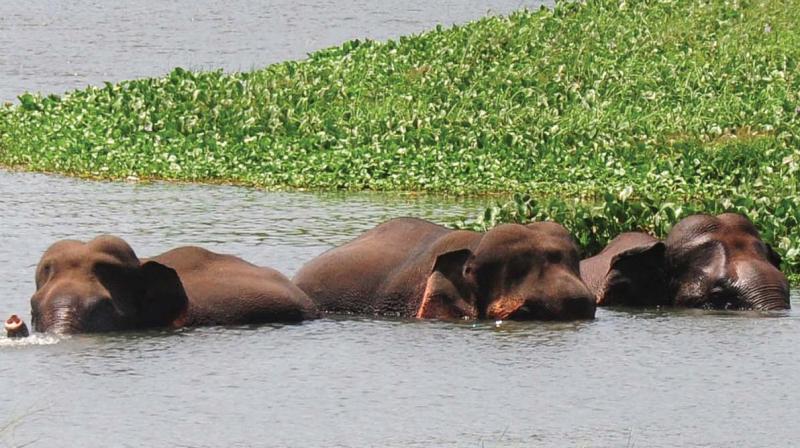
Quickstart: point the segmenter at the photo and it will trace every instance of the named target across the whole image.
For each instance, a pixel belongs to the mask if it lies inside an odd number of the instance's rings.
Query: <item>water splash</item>
[[[0,349],[8,347],[18,347],[40,345],[52,345],[68,339],[68,336],[47,334],[37,334],[23,338],[14,338],[0,337]]]

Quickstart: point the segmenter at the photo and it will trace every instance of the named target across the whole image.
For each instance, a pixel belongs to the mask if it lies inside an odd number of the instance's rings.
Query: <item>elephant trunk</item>
[[[11,315],[5,322],[5,328],[8,338],[21,338],[29,336],[29,331],[25,322],[16,315]]]
[[[737,279],[731,284],[742,299],[741,303],[746,307],[755,310],[778,310],[790,308],[789,284],[785,276],[777,269],[766,263],[750,263],[736,266]]]
[[[765,285],[755,285],[751,287],[742,288],[741,292],[744,303],[754,310],[767,311],[789,309],[790,307],[788,288],[785,289],[775,285]]]
[[[77,311],[76,299],[68,296],[50,301],[44,310],[39,306],[32,304],[31,312],[32,316],[32,323],[34,331],[42,333],[67,334],[78,333],[83,332],[82,322]]]

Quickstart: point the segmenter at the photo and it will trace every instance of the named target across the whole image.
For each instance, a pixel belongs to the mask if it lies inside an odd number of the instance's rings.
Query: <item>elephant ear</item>
[[[640,245],[623,251],[615,255],[612,258],[610,265],[612,269],[621,267],[624,264],[646,262],[652,265],[653,263],[661,264],[663,263],[666,247],[664,243],[660,241],[654,241],[653,243]]]
[[[613,256],[610,263],[608,272],[598,296],[598,305],[637,305],[660,304],[666,301],[665,260],[666,245],[660,240],[652,243],[634,247],[621,252]]]
[[[114,306],[122,316],[144,327],[161,326],[170,325],[186,307],[188,300],[182,284],[175,270],[159,263],[152,261],[148,261],[134,268],[130,267],[120,270],[115,270],[107,267],[99,270],[105,284],[111,293],[111,299]]]
[[[782,262],[782,258],[769,244],[765,244],[767,251],[767,257],[770,263],[777,268],[780,269],[780,267]]]
[[[168,325],[174,322],[186,308],[188,304],[188,298],[183,285],[176,271],[170,267],[154,261],[146,261],[141,267],[142,275],[145,286],[145,293],[139,308],[141,312],[140,318],[144,324],[154,326]]]
[[[465,264],[473,253],[468,249],[462,249],[438,255],[428,276],[421,303],[416,314],[416,318],[435,319],[449,319],[467,317],[477,317],[473,296],[463,274]]]

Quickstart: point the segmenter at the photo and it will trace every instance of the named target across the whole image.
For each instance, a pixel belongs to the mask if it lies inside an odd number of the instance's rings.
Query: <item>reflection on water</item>
[[[12,429],[0,434],[0,445],[83,446],[129,446],[500,447],[560,446],[621,447],[794,446],[800,432],[788,416],[800,400],[800,384],[795,379],[800,363],[796,348],[800,325],[797,312],[757,313],[600,309],[596,321],[575,323],[449,322],[331,318],[300,324],[191,329],[57,338],[39,335],[21,342],[0,338],[0,395],[17,399],[0,400],[0,427],[15,421]],[[197,243],[273,266],[290,274],[309,258],[393,216],[414,215],[443,222],[460,215],[472,215],[484,205],[481,201],[453,202],[434,197],[268,193],[232,187],[84,182],[49,176],[0,172],[0,207],[3,211],[0,232],[0,313],[27,312],[35,262],[49,243],[64,237],[89,238],[100,231],[121,234],[144,256],[181,244]],[[793,294],[793,307],[800,308],[800,296]]]
[[[77,0],[41,0],[7,1],[0,2],[0,102],[13,100],[24,91],[58,93],[104,82],[162,75],[177,66],[193,69],[247,70],[290,59],[302,59],[311,51],[340,44],[347,40],[366,38],[384,40],[431,29],[438,24],[448,25],[477,19],[489,13],[502,14],[525,7],[532,9],[552,4],[552,0],[438,0],[434,2],[419,0],[392,1],[386,0],[271,0],[267,2],[252,0],[181,0],[166,2],[155,0],[138,0],[134,2],[89,2]]]

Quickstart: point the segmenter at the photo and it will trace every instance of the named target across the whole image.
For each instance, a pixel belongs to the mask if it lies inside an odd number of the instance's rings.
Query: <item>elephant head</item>
[[[528,225],[507,224],[491,229],[469,248],[444,252],[437,256],[427,281],[417,316],[421,318],[442,318],[465,317],[502,320],[558,320],[593,319],[596,307],[594,297],[580,278],[578,249],[574,240],[563,227],[555,223],[542,222]]]
[[[111,236],[100,236],[86,243],[73,240],[62,240],[49,247],[43,255],[36,269],[36,290],[31,299],[33,330],[71,333],[78,332],[98,332],[169,325],[184,310],[188,302],[185,292],[176,273],[173,269],[152,261],[140,262],[131,247],[122,239]]]
[[[598,254],[581,262],[581,276],[596,295],[598,306],[620,305],[627,306],[652,306],[669,304],[666,289],[666,281],[664,265],[665,247],[664,243],[646,233],[638,232],[627,232],[616,237]]]
[[[779,269],[781,259],[770,246],[762,241],[757,230],[749,219],[739,214],[727,213],[716,216],[696,215],[687,217],[674,226],[666,240],[666,261],[669,278],[669,292],[676,306],[696,307],[718,309],[744,309],[769,310],[790,308],[788,280]]]

